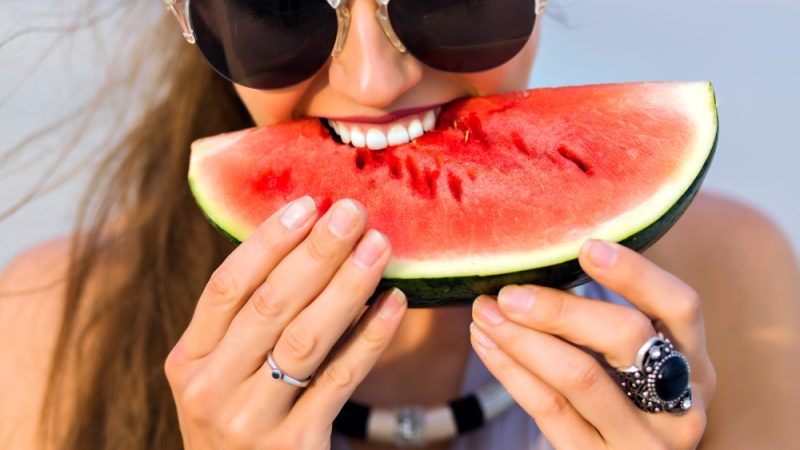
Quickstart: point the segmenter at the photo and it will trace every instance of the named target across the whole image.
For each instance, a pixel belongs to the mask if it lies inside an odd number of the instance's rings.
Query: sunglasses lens
[[[477,72],[497,67],[514,57],[525,45],[532,32],[535,21],[534,0],[391,0],[388,6],[390,20],[395,31],[408,50],[420,61],[436,69],[453,72]]]
[[[199,48],[212,67],[224,77],[238,84],[255,89],[273,89],[293,85],[309,78],[323,66],[329,57],[336,38],[337,24],[335,11],[325,1],[291,0],[192,0],[190,4],[190,17]]]

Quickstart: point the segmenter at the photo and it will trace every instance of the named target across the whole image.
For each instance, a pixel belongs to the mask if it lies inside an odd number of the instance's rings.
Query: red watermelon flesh
[[[245,239],[257,225],[286,202],[310,194],[323,211],[339,198],[350,197],[364,203],[369,215],[369,225],[385,233],[392,242],[393,258],[384,275],[390,279],[477,278],[554,266],[575,259],[580,245],[589,237],[622,241],[661,221],[671,226],[688,203],[684,196],[701,179],[716,143],[717,121],[713,91],[709,83],[651,82],[536,89],[510,94],[458,100],[444,107],[436,127],[410,143],[375,151],[338,143],[319,119],[305,119],[203,139],[193,144],[190,177],[193,192],[206,215],[220,228],[239,242]]]

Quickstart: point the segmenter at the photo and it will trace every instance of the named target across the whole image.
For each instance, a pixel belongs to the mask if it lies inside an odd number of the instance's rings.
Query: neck
[[[409,309],[393,341],[380,357],[372,370],[353,395],[353,400],[373,406],[390,407],[406,404],[435,405],[444,403],[458,396],[469,353],[469,324],[471,320],[471,311],[468,306],[431,309]]]

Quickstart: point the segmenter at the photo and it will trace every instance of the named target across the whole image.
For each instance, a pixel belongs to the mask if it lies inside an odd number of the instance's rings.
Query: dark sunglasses
[[[162,0],[178,20],[187,41],[198,46],[207,61],[220,75],[237,84],[256,89],[274,89],[296,84],[309,78],[325,64],[329,56],[335,57],[343,50],[351,15],[344,0],[206,0]],[[547,0],[377,0],[376,16],[385,34],[399,52],[408,52],[424,64],[439,70],[464,73],[484,71],[499,66],[514,57],[525,45],[533,30],[536,16],[544,11]]]

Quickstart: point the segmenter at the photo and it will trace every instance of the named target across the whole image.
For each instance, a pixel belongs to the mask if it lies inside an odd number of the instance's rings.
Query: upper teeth
[[[395,121],[381,124],[369,124],[331,120],[327,121],[344,143],[349,143],[356,147],[366,147],[376,150],[385,148],[390,145],[398,145],[407,143],[435,127],[440,108],[436,108],[422,113],[411,115]]]

